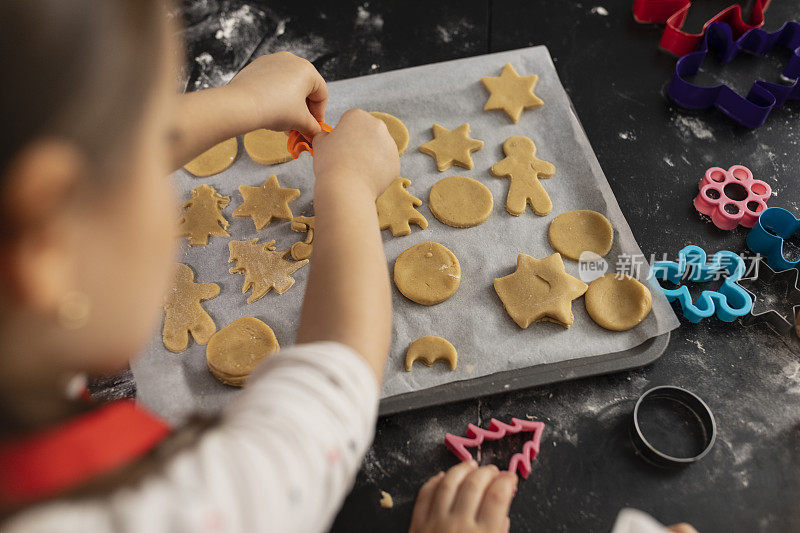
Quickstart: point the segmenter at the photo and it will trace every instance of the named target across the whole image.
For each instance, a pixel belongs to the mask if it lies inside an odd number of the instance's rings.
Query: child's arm
[[[318,121],[324,121],[324,114],[328,96],[325,81],[311,63],[288,52],[281,52],[259,57],[237,74],[227,86],[188,93],[180,97],[175,119],[175,134],[173,149],[173,161],[176,168],[181,166],[212,146],[228,138],[261,128],[278,131],[297,130],[310,136],[320,132]]]

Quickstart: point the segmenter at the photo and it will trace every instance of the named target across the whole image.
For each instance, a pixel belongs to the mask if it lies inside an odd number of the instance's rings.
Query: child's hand
[[[363,188],[376,199],[399,174],[400,166],[397,147],[383,122],[360,109],[353,109],[344,113],[337,125],[331,133],[319,133],[313,138],[314,161],[314,171],[317,178],[317,186],[324,186],[336,180],[336,187],[356,185]]]
[[[324,114],[328,96],[327,86],[323,78],[311,63],[288,52],[279,52],[274,54],[261,56],[248,65],[234,77],[225,89],[234,93],[236,98],[247,106],[247,111],[253,113],[261,127],[277,131],[297,130],[310,137],[320,131],[319,122],[324,121]]]
[[[516,474],[507,472],[500,473],[494,465],[480,467],[473,461],[454,466],[446,473],[440,473],[426,482],[421,488],[413,511],[410,529],[410,533],[508,533],[510,526],[508,513],[511,502],[516,492],[517,480]]]

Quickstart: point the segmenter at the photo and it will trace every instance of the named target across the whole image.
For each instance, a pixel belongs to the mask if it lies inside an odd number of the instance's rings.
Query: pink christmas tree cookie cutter
[[[710,216],[714,224],[722,230],[731,230],[740,225],[750,228],[754,226],[761,212],[767,208],[766,202],[772,194],[771,187],[763,181],[754,179],[752,172],[748,168],[741,165],[733,165],[727,171],[719,167],[709,168],[705,173],[699,185],[699,193],[694,200],[694,205],[700,213]]]
[[[544,428],[544,422],[521,420],[513,417],[510,425],[491,418],[488,429],[481,428],[473,424],[469,424],[465,437],[455,435],[448,433],[445,437],[445,446],[449,449],[462,461],[468,461],[473,459],[472,454],[466,449],[480,446],[484,440],[498,440],[509,434],[515,434],[521,432],[533,432],[531,438],[525,442],[521,452],[514,454],[510,460],[508,467],[508,472],[518,472],[526,480],[532,470],[531,463],[539,453],[541,436]]]

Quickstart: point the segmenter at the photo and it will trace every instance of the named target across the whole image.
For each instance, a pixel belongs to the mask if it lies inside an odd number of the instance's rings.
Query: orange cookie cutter
[[[298,131],[296,130],[291,130],[288,135],[287,149],[293,158],[297,159],[302,152],[307,150],[313,157],[312,139],[310,139]],[[323,122],[319,122],[322,131],[328,133],[332,131],[333,127]]]

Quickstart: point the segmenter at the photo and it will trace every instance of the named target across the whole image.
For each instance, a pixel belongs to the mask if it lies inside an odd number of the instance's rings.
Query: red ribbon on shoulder
[[[151,450],[169,434],[170,428],[164,421],[138,406],[131,400],[118,400],[76,417],[56,427],[46,429],[31,435],[0,442],[0,507],[9,508],[27,504],[54,496],[81,485],[96,476],[110,472],[132,462]]]

